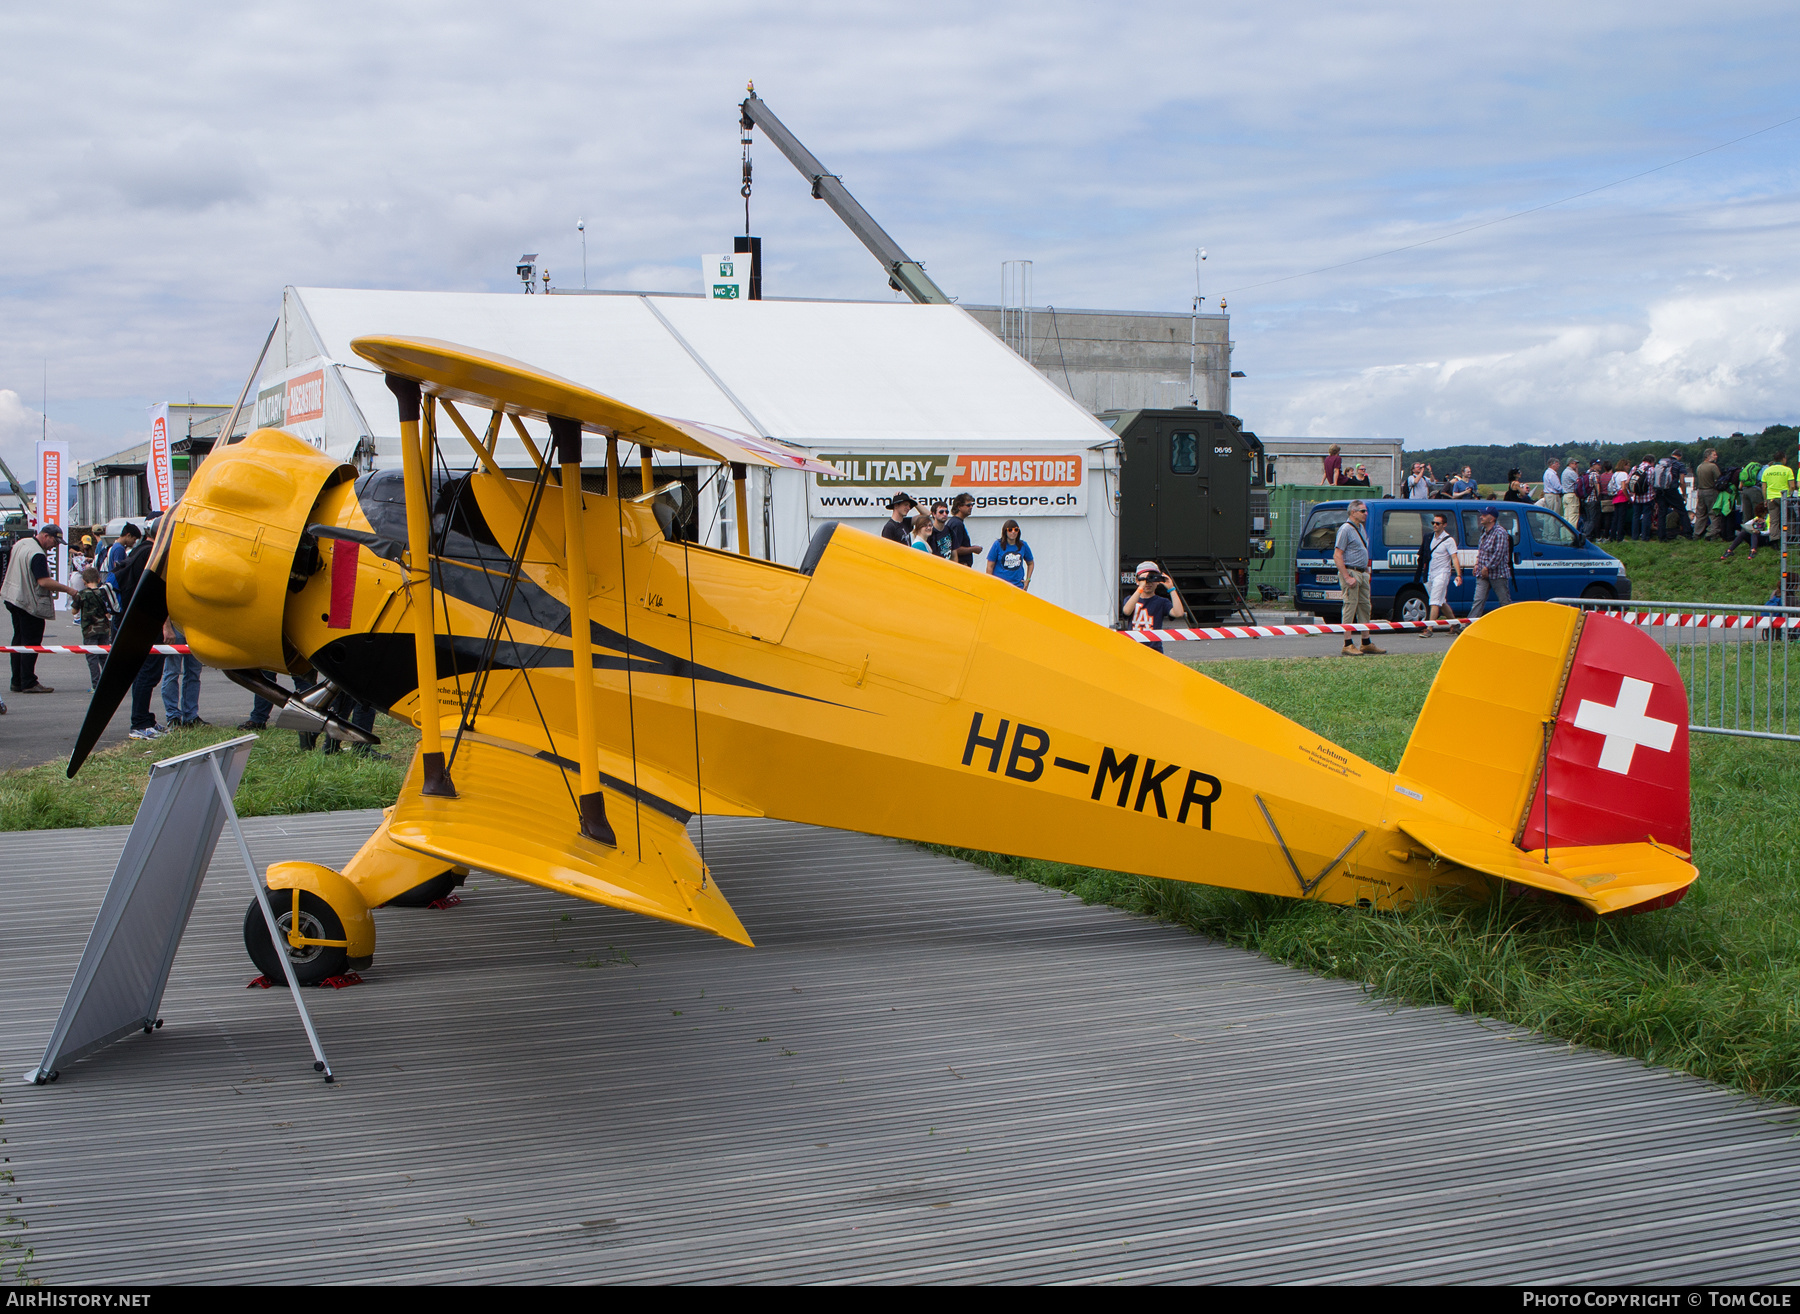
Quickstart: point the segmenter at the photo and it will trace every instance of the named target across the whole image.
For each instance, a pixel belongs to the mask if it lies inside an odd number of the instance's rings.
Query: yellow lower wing
[[[1568,896],[1600,915],[1630,908],[1686,887],[1698,876],[1695,867],[1677,852],[1649,842],[1553,849],[1547,864],[1542,850],[1524,851],[1503,837],[1452,824],[1419,819],[1400,823],[1407,834],[1444,859],[1493,877]]]
[[[456,798],[422,796],[420,762],[415,758],[389,822],[389,837],[401,846],[458,864],[511,877],[597,903],[704,930],[748,947],[752,941],[690,842],[682,819],[607,786],[604,791],[608,818],[619,840],[617,849],[582,837],[562,767],[542,758],[465,738],[453,761]]]

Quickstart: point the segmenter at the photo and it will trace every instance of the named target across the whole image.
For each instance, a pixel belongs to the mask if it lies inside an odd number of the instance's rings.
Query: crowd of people
[[[1728,543],[1721,560],[1731,558],[1739,546],[1748,546],[1752,556],[1771,531],[1770,508],[1796,485],[1800,456],[1790,463],[1786,452],[1767,464],[1752,461],[1736,467],[1722,466],[1716,449],[1708,448],[1699,465],[1690,471],[1679,449],[1616,459],[1549,458],[1540,483],[1528,482],[1517,467],[1509,471],[1506,489],[1495,500],[1534,504],[1557,513],[1582,535],[1607,541],[1705,539]],[[1470,465],[1447,477],[1439,477],[1430,463],[1414,462],[1400,495],[1410,500],[1480,500],[1482,495]],[[1330,485],[1367,486],[1365,467],[1354,467],[1361,478],[1345,477],[1339,447],[1333,444],[1324,462],[1324,482]]]
[[[1557,511],[1583,534],[1612,541],[1688,538],[1731,542],[1724,555],[1728,558],[1740,543],[1749,543],[1753,555],[1768,527],[1768,508],[1795,486],[1795,470],[1784,453],[1768,464],[1749,462],[1739,467],[1722,467],[1717,450],[1708,448],[1700,464],[1690,472],[1679,450],[1611,461],[1594,459],[1585,465],[1572,456],[1566,465],[1552,459],[1547,465],[1539,505]]]
[[[141,579],[154,549],[155,520],[142,526],[128,521],[110,543],[101,525],[80,533],[78,540],[68,543],[70,567],[64,579],[56,578],[52,554],[65,543],[64,530],[51,522],[11,543],[0,576],[0,595],[12,624],[12,646],[41,646],[59,594],[67,595],[84,645],[110,647],[117,639],[125,605]],[[210,726],[198,713],[203,665],[190,654],[159,654],[152,652],[132,678],[129,739],[155,741],[173,729]],[[37,675],[38,654],[10,653],[10,693],[25,696],[54,693]],[[334,702],[333,712],[357,728],[367,730],[373,725],[374,710],[345,696]],[[250,715],[237,729],[266,731],[273,704],[256,696]],[[90,652],[86,657],[90,693],[97,690],[107,656]],[[172,621],[163,622],[161,640],[164,645],[183,645],[186,639]],[[315,685],[317,676],[295,677],[296,693]],[[164,716],[160,724],[150,704],[159,687]],[[301,747],[311,750],[320,736],[302,733]],[[339,742],[327,737],[325,752],[339,751]],[[356,745],[353,752],[370,753],[367,745]],[[265,679],[277,680],[275,672],[264,672]],[[0,698],[0,715],[9,709]]]
[[[972,494],[959,494],[952,502],[936,501],[924,510],[907,492],[894,493],[887,505],[890,519],[882,528],[881,537],[971,568],[985,554],[986,573],[1028,591],[1035,566],[1033,555],[1017,520],[1006,519],[999,538],[985,549],[971,541],[965,522],[975,503]]]

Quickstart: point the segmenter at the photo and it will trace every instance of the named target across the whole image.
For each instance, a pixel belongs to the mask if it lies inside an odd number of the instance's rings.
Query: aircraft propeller
[[[162,640],[163,626],[169,615],[161,559],[153,558],[144,570],[121,619],[95,692],[92,696],[67,767],[67,777],[73,778],[105,731],[154,646]]]

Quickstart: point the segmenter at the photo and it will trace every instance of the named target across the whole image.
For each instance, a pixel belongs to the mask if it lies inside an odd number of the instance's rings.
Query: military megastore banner
[[[254,428],[282,428],[320,447],[324,441],[324,416],[325,370],[329,363],[318,357],[286,369],[277,380],[264,379],[256,397]]]
[[[892,494],[905,491],[927,507],[936,499],[949,503],[965,491],[975,499],[974,516],[1001,518],[1086,515],[1086,453],[1049,454],[897,453],[848,453],[820,453],[818,458],[844,471],[841,477],[814,473],[809,486],[810,512],[817,519],[885,518]]]
[[[150,447],[146,464],[146,484],[151,512],[167,511],[174,503],[172,443],[173,437],[170,431],[167,403],[160,403],[152,409],[152,421]]]

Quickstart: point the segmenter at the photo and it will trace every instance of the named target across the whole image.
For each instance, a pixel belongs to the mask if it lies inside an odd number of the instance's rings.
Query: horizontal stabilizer
[[[1648,842],[1576,846],[1550,849],[1548,864],[1543,850],[1523,851],[1502,835],[1422,818],[1402,821],[1403,831],[1442,859],[1492,877],[1567,896],[1600,915],[1629,910],[1648,903],[1673,902],[1697,876],[1696,868],[1679,851]]]
[[[464,738],[451,767],[457,797],[422,796],[420,762],[416,757],[389,822],[389,837],[401,846],[458,864],[514,878],[600,904],[707,931],[748,947],[753,942],[700,860],[681,819],[608,786],[603,788],[607,817],[619,841],[616,848],[582,836],[571,790],[580,788],[575,775],[551,761]]]

